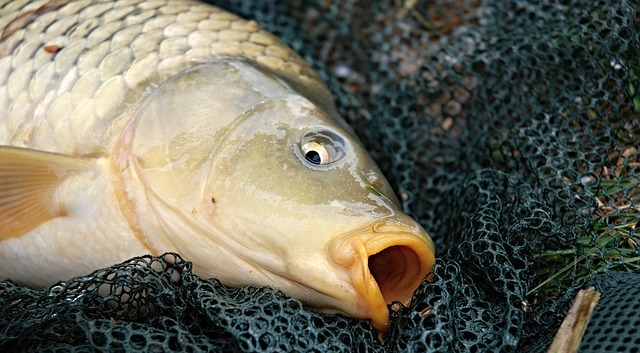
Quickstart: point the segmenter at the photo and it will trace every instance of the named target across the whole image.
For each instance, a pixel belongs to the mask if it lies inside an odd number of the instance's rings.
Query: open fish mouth
[[[379,331],[387,331],[389,326],[389,313],[386,305],[398,300],[408,306],[414,292],[424,278],[431,270],[435,262],[434,245],[426,232],[417,223],[407,216],[402,215],[376,222],[353,230],[333,240],[328,246],[329,258],[335,263],[348,269],[351,283],[358,297],[353,309],[349,314],[356,317],[370,319],[373,326]]]

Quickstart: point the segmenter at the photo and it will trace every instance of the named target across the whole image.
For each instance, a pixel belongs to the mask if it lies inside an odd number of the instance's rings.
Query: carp
[[[192,262],[194,270],[201,277],[215,277],[228,286],[260,285],[275,288],[298,299],[312,309],[370,320],[377,330],[386,331],[390,323],[387,305],[396,300],[408,304],[414,291],[434,266],[434,244],[422,226],[402,212],[393,190],[345,121],[338,114],[330,92],[307,62],[256,23],[198,1],[80,0],[1,1],[0,9],[0,279],[10,279],[24,286],[42,287],[141,255],[175,252]]]

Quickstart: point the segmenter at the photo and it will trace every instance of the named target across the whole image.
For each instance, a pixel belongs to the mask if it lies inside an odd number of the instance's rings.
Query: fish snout
[[[370,319],[374,328],[385,333],[389,326],[389,313],[386,305],[398,300],[408,306],[414,292],[425,277],[431,270],[435,261],[434,245],[426,231],[416,222],[407,216],[403,215],[378,221],[350,231],[333,240],[328,246],[328,253],[331,261],[346,268],[358,298],[352,316]]]

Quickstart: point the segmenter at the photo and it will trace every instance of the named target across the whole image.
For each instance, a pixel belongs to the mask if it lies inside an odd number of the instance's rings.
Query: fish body
[[[194,263],[194,270],[201,276],[217,278],[229,286],[270,285],[302,300],[309,307],[370,320],[377,329],[385,331],[389,323],[386,305],[395,299],[405,302],[434,264],[434,245],[422,227],[402,212],[386,180],[334,107],[331,94],[308,64],[284,44],[256,24],[209,5],[194,1],[158,0],[84,1],[55,0],[51,1],[0,1],[0,226],[0,277],[33,287],[46,286],[138,255],[177,252]]]

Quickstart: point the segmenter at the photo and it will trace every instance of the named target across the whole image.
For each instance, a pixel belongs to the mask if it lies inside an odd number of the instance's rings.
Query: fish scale
[[[125,120],[116,118],[126,107],[141,98],[149,84],[158,85],[186,66],[221,56],[244,56],[285,75],[295,75],[306,85],[314,86],[328,103],[330,95],[310,66],[293,51],[281,45],[273,35],[263,30],[253,21],[247,21],[215,7],[192,1],[107,1],[5,1],[0,4],[0,28],[4,28],[0,45],[0,111],[10,112],[3,120],[4,128],[0,130],[0,143],[78,155],[98,152],[111,147],[116,136],[113,132],[123,125]],[[44,46],[59,48],[57,52],[49,53]]]

